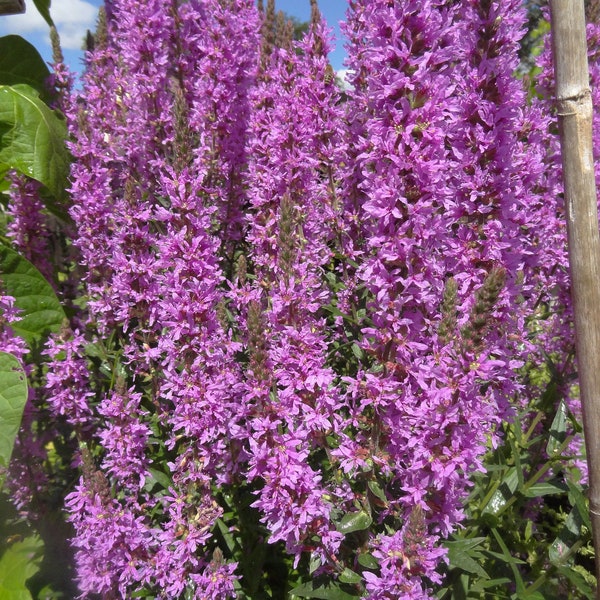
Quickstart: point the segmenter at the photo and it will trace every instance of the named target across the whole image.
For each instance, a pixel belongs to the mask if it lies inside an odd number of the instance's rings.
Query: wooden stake
[[[555,68],[557,110],[561,144],[571,280],[574,311],[577,359],[590,487],[589,495],[593,537],[596,556],[596,577],[600,583],[600,241],[592,143],[592,107],[588,68],[584,0],[550,0],[554,64]]]
[[[0,0],[0,15],[20,14],[25,12],[25,0]]]

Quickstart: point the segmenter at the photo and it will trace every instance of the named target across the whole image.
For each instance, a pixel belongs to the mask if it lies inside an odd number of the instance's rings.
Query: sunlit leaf
[[[54,24],[50,14],[51,0],[33,0],[34,5],[40,14],[51,28]]]
[[[26,581],[38,572],[43,546],[41,539],[37,536],[32,536],[11,545],[6,549],[0,558],[0,598],[7,600],[31,600],[32,596],[26,586]]]
[[[26,376],[22,365],[16,357],[6,352],[0,352],[0,472],[4,472],[4,470],[9,464],[14,444],[20,425],[23,412],[28,396],[28,386]],[[0,485],[3,478],[0,474]]]
[[[47,89],[47,83],[50,76],[50,72],[45,62],[35,47],[23,38],[17,35],[0,36],[0,85],[12,86],[18,84],[25,84],[36,90],[44,100],[48,100]]]
[[[372,523],[372,517],[366,512],[362,510],[352,513],[346,514],[337,525],[337,530],[344,534],[348,534],[352,532],[365,530],[369,528]]]
[[[18,253],[4,245],[0,245],[0,284],[5,293],[15,298],[15,304],[21,311],[20,320],[10,325],[13,331],[31,345],[35,344],[48,334],[59,330],[66,316],[62,307],[51,286],[36,267]]]
[[[65,142],[67,133],[65,120],[61,118],[44,103],[35,89],[29,85],[19,84],[14,86],[0,85],[0,170],[10,168],[40,182],[58,201],[66,199],[70,159]]]

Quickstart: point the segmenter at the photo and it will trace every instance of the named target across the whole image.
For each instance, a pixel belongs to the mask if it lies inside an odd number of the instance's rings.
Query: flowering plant
[[[66,118],[71,164],[68,203],[43,202],[50,185],[13,172],[7,205],[6,239],[46,277],[59,317],[33,337],[19,337],[19,309],[28,311],[20,292],[3,294],[2,349],[21,359],[29,375],[30,395],[6,483],[17,509],[38,527],[59,506],[66,515],[76,582],[82,597],[123,598],[395,598],[469,597],[505,582],[508,568],[519,599],[566,589],[565,578],[585,593],[588,574],[565,566],[588,541],[583,522],[581,443],[576,395],[567,380],[573,361],[556,143],[546,95],[550,79],[546,54],[542,53],[539,95],[533,96],[515,75],[527,13],[517,0],[351,0],[346,19],[349,77],[345,90],[338,87],[327,57],[331,37],[313,0],[310,27],[298,41],[270,0],[266,8],[249,0],[110,0],[102,11],[79,90],[57,53],[52,104]],[[570,512],[565,527],[577,541],[532,565],[532,582],[497,531],[512,506],[535,512],[545,495],[557,495]],[[532,515],[530,530],[514,544],[529,558],[540,521]],[[555,458],[570,449],[573,460]]]

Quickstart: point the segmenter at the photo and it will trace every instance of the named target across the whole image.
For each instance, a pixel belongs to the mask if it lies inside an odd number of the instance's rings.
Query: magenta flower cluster
[[[556,140],[543,90],[532,100],[515,73],[526,16],[520,0],[351,0],[346,21],[348,76],[342,89],[327,61],[331,36],[314,3],[309,30],[296,42],[289,27],[249,0],[109,0],[102,14],[81,86],[62,98],[71,133],[73,241],[84,276],[81,307],[71,325],[47,343],[44,397],[51,415],[79,444],[74,460],[81,477],[64,502],[74,534],[78,583],[83,596],[227,599],[257,579],[238,565],[239,553],[264,545],[282,548],[291,571],[307,564],[311,576],[341,581],[369,600],[431,598],[446,557],[443,541],[460,526],[471,477],[497,439],[499,426],[530,392],[521,368],[543,350],[557,362],[570,360],[572,339]],[[28,185],[14,181],[11,237],[50,278],[46,257],[47,232],[38,217],[40,209]],[[2,327],[2,347],[23,356],[27,351]],[[13,317],[10,297],[0,296],[8,323]],[[551,75],[544,71],[541,88],[551,86]],[[596,56],[592,80],[600,78]]]

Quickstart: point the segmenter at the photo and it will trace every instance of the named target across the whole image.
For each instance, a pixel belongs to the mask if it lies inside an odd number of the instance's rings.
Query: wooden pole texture
[[[0,15],[20,14],[25,12],[25,0],[0,0]]]
[[[589,472],[589,495],[593,537],[596,556],[596,577],[600,583],[600,241],[592,143],[592,107],[588,68],[584,0],[550,0],[557,110],[561,145],[572,293],[574,312],[577,358],[581,401],[583,409],[583,423]]]

